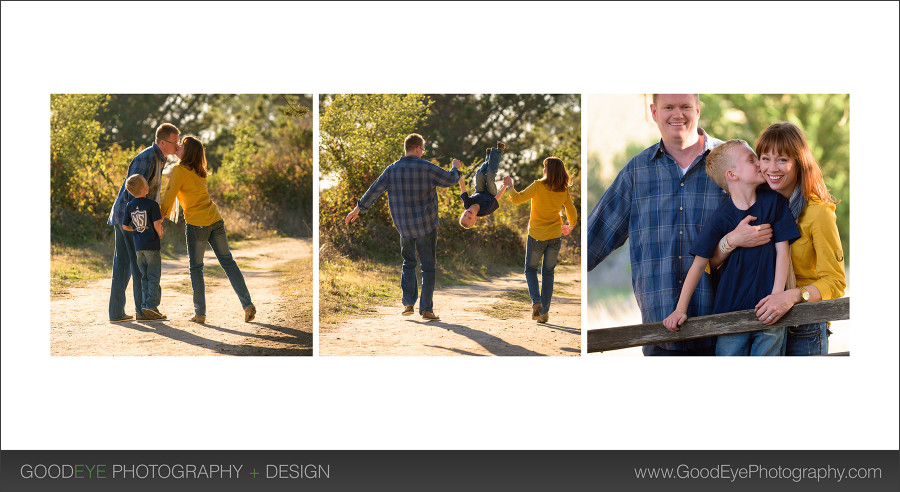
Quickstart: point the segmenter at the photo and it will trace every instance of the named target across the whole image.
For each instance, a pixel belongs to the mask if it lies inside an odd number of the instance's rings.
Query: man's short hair
[[[143,176],[139,174],[135,174],[128,177],[126,181],[125,186],[128,192],[135,196],[141,192],[144,185],[148,183]]]
[[[405,138],[404,144],[405,150],[408,152],[417,147],[422,146],[424,147],[424,138],[420,135],[416,133],[412,133]]]
[[[656,106],[657,102],[659,94],[652,94],[652,103]],[[700,101],[700,95],[698,94],[694,94],[696,103],[699,105]]]
[[[723,189],[728,190],[728,182],[725,176],[727,171],[734,168],[736,164],[735,158],[732,152],[733,148],[743,145],[750,147],[745,140],[733,139],[725,142],[713,148],[707,156],[706,161],[706,171],[708,176],[718,185]]]
[[[181,133],[178,128],[173,125],[169,123],[163,123],[157,128],[156,133],[156,141],[159,142],[163,140],[168,140],[168,137],[173,134],[177,135]]]

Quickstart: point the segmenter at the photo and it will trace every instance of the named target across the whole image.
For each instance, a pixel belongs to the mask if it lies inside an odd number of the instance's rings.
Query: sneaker
[[[249,322],[253,320],[254,319],[256,314],[256,310],[255,306],[251,304],[244,309],[245,313],[245,322]]]
[[[536,321],[539,317],[542,309],[542,305],[541,302],[537,302],[533,304],[532,311],[532,319]]]
[[[414,306],[412,305],[407,305],[402,313],[403,316],[409,316],[413,314],[414,314]]]
[[[433,313],[434,312],[427,311],[423,311],[422,316],[423,320],[428,321],[433,321],[440,320],[440,317]]]
[[[193,322],[201,324],[205,323],[206,316],[204,315],[196,315],[196,314],[190,318],[190,321]]]
[[[497,141],[497,149],[504,152],[506,145],[505,143],[501,141]]]
[[[537,318],[537,322],[540,323],[547,323],[549,319],[549,318],[548,314],[540,314]]]
[[[130,321],[134,319],[134,317],[126,314],[119,318],[115,319],[110,319],[110,323],[120,323]]]

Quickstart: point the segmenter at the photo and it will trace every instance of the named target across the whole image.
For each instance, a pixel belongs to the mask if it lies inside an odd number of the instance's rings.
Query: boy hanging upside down
[[[502,186],[498,193],[495,180],[499,167],[500,158],[505,148],[505,143],[498,141],[496,148],[486,148],[486,156],[484,161],[477,171],[473,180],[473,184],[476,192],[470,197],[466,191],[465,180],[462,176],[459,181],[461,189],[460,197],[465,208],[459,219],[460,226],[468,229],[474,226],[478,218],[491,214],[499,208],[499,200],[507,189],[506,183]]]

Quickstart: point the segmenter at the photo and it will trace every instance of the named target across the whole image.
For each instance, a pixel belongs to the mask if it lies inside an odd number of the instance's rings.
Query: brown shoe
[[[245,313],[245,322],[249,322],[253,320],[255,317],[257,311],[256,310],[255,306],[251,304],[244,309]]]
[[[401,314],[404,316],[409,316],[413,314],[414,314],[414,306],[412,305],[407,305],[404,310]]]
[[[440,320],[440,317],[435,314],[434,313],[429,311],[426,311],[421,314],[424,321],[433,321]]]
[[[533,304],[532,309],[532,319],[535,320],[539,319],[539,317],[541,313],[542,308],[542,304],[541,302],[537,302]]]
[[[505,143],[501,141],[497,141],[497,149],[504,152],[506,145]]]
[[[205,323],[206,316],[204,315],[195,315],[189,320],[192,322],[203,324]]]
[[[549,316],[546,314],[542,314],[538,316],[537,321],[539,323],[547,323],[549,319]]]
[[[128,314],[124,315],[120,318],[114,319],[110,319],[110,323],[120,323],[130,321],[134,319],[134,317]]]
[[[156,314],[142,313],[140,312],[135,315],[136,320],[141,321],[156,321],[165,320],[168,318],[162,314],[157,312]]]

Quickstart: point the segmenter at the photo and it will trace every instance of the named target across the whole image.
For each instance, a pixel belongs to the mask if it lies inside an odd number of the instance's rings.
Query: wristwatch
[[[801,302],[808,302],[810,298],[810,294],[808,290],[804,287],[800,287]]]

